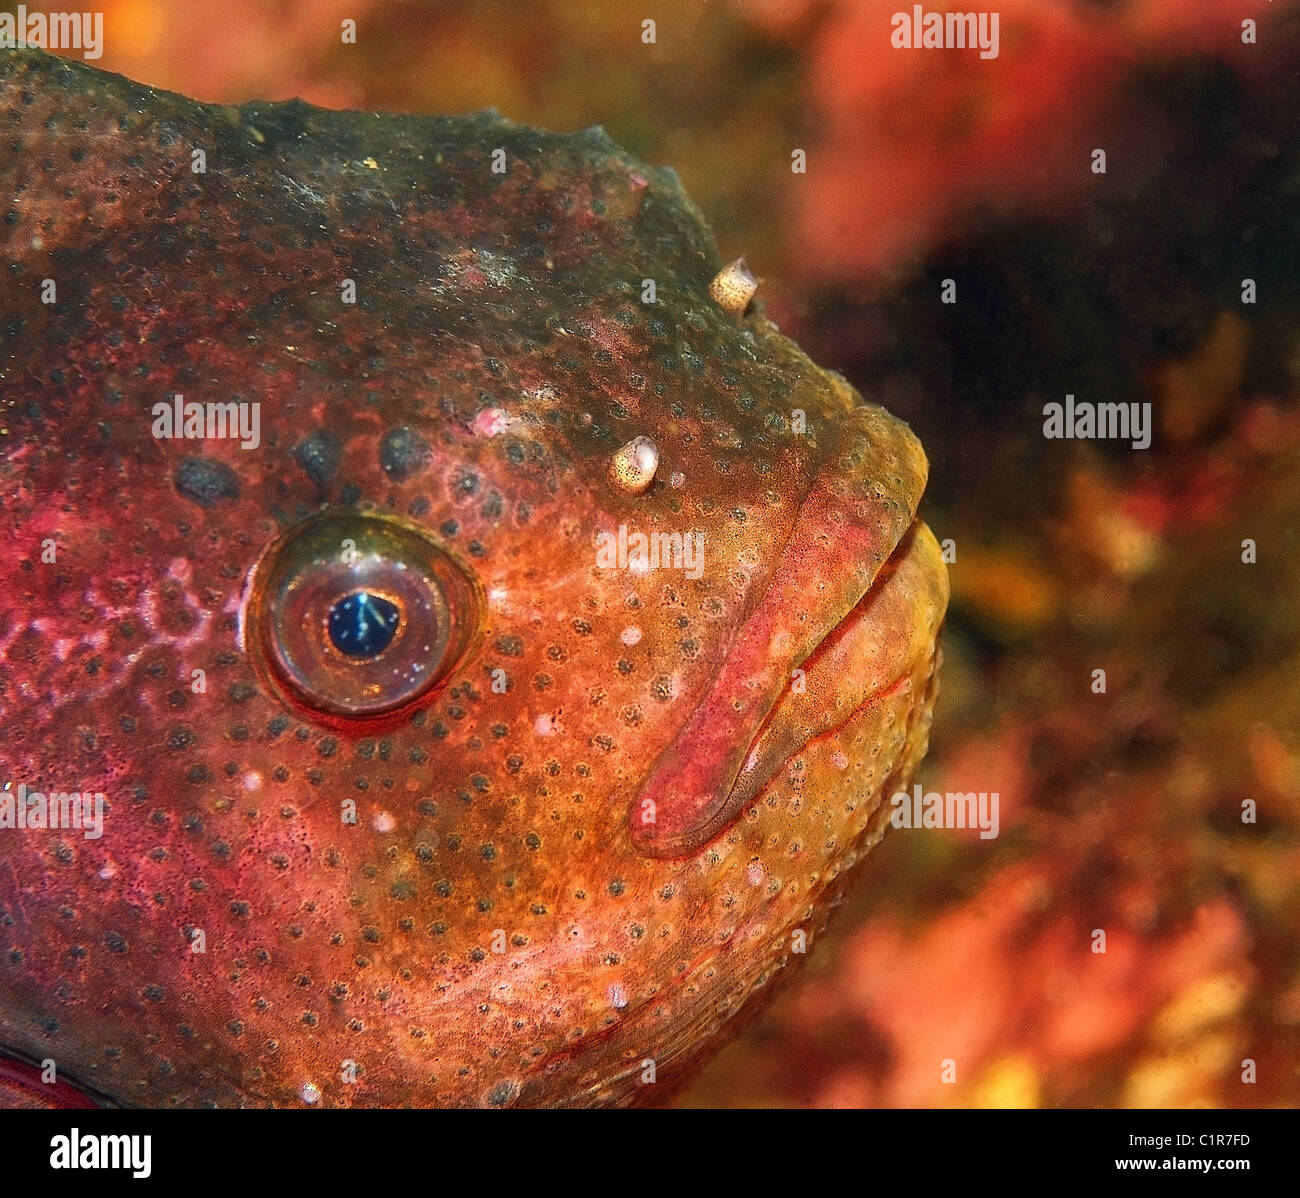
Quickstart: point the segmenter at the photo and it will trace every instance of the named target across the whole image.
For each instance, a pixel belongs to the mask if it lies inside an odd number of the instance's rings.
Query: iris
[[[319,712],[359,719],[391,712],[409,704],[442,682],[473,646],[483,623],[483,598],[477,580],[445,552],[440,543],[419,528],[389,517],[327,509],[287,530],[257,563],[246,616],[258,663],[266,668],[268,682]]]
[[[377,656],[391,644],[398,626],[400,613],[396,605],[382,596],[364,590],[354,592],[334,604],[329,613],[328,625],[331,641],[339,651],[350,657],[365,658]]]

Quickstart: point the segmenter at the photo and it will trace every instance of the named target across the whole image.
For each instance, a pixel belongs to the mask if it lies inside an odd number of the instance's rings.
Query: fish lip
[[[756,731],[747,748],[744,765],[736,778],[728,795],[728,806],[742,807],[754,799],[786,763],[805,751],[814,742],[833,736],[855,722],[868,708],[897,698],[915,676],[919,662],[934,657],[938,640],[938,628],[931,637],[926,637],[915,653],[905,655],[884,680],[863,687],[855,702],[829,722],[808,730],[806,734],[787,743],[783,752],[776,756],[770,756],[760,772],[756,755],[764,738],[778,731],[785,714],[779,704]],[[878,580],[864,595],[852,611],[827,629],[826,634],[802,664],[811,667],[826,647],[843,633],[847,634],[870,618],[861,613],[862,607],[881,593],[882,582]],[[900,545],[899,551],[891,561],[919,553],[910,545]],[[905,541],[923,524],[916,520]]]
[[[831,708],[831,717],[811,725],[788,689],[747,738],[738,764],[714,807],[712,818],[673,841],[661,840],[641,849],[655,857],[681,857],[702,847],[726,830],[780,772],[784,765],[816,743],[851,725],[873,706],[907,703],[909,713],[923,704],[925,688],[919,685],[909,699],[906,693],[927,663],[936,661],[939,633],[947,601],[947,576],[932,534],[922,521],[914,521],[879,577],[847,614],[826,626],[821,638],[798,666],[808,668],[809,694],[819,692],[842,696],[851,692],[835,689],[837,665],[832,659],[822,663],[821,654],[855,644],[871,644],[878,639],[896,649],[885,657],[889,667],[865,678],[862,687],[853,689],[846,705]],[[907,597],[919,581],[930,608],[928,617],[910,611]]]
[[[69,1110],[121,1109],[115,1100],[72,1076],[60,1065],[60,1077],[52,1084],[41,1080],[34,1083],[38,1093],[47,1098],[54,1109]],[[0,1043],[0,1089],[15,1083],[22,1086],[25,1073],[41,1075],[43,1059]]]
[[[808,659],[857,607],[913,526],[928,467],[919,442],[905,425],[874,404],[848,410],[830,430],[821,463],[794,521],[772,577],[734,635],[717,672],[682,725],[643,778],[629,812],[630,834],[636,850],[653,857],[679,857],[705,846],[739,815],[740,802],[734,796],[735,783],[776,704],[789,687],[790,671]]]

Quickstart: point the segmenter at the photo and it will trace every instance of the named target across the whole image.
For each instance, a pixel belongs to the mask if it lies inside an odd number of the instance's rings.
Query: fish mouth
[[[630,812],[630,834],[638,850],[652,857],[679,857],[697,851],[725,830],[787,760],[809,742],[845,726],[874,703],[912,708],[925,702],[926,686],[916,684],[918,670],[928,677],[948,595],[946,568],[932,533],[915,515],[929,469],[922,448],[910,429],[880,407],[864,404],[840,419],[771,580],[733,637],[718,673],[641,783]]]
[[[939,546],[928,526],[915,520],[873,584],[848,616],[835,625],[799,668],[791,687],[783,694],[755,736],[727,796],[726,809],[736,812],[752,801],[791,757],[818,739],[852,728],[870,729],[892,744],[884,745],[886,767],[899,759],[915,713],[932,698],[926,684],[935,667],[937,641],[948,597],[947,574]],[[882,783],[890,768],[883,768],[876,780]]]

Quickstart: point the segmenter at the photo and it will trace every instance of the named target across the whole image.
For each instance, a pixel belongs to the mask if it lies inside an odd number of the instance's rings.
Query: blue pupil
[[[398,627],[400,613],[397,606],[381,596],[365,591],[356,591],[335,604],[329,613],[328,624],[330,638],[336,648],[348,657],[365,658],[377,656],[391,644]]]

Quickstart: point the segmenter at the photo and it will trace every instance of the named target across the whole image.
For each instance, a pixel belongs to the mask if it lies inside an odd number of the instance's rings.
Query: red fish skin
[[[74,1087],[58,1080],[57,1069],[40,1068],[11,1058],[0,1058],[0,1105],[5,1109],[62,1109],[67,1110],[98,1109],[100,1104]]]
[[[711,236],[671,172],[637,164],[598,131],[554,136],[497,117],[408,118],[325,112],[297,103],[214,109],[28,50],[0,53],[0,233],[9,284],[0,295],[0,516],[11,551],[0,557],[0,785],[104,794],[103,833],[0,827],[0,1047],[126,1106],[622,1105],[657,1101],[799,962],[885,823],[884,797],[906,786],[927,745],[948,580],[933,536],[915,516],[927,475],[923,451],[905,426],[810,361],[754,308],[738,319],[711,303],[707,286],[722,264]],[[314,519],[365,521],[409,530],[467,581],[466,646],[435,686],[402,711],[365,720],[328,713],[275,677],[266,647],[278,636],[313,634],[257,619],[259,587],[278,544],[290,555]],[[595,538],[620,528],[702,534],[701,574],[599,568]],[[189,401],[260,403],[260,444],[154,437],[154,404]],[[613,454],[638,435],[654,440],[660,461],[652,485],[633,495],[609,473]],[[683,735],[704,702],[739,714],[725,737]],[[644,797],[663,802],[663,840],[636,822]]]

